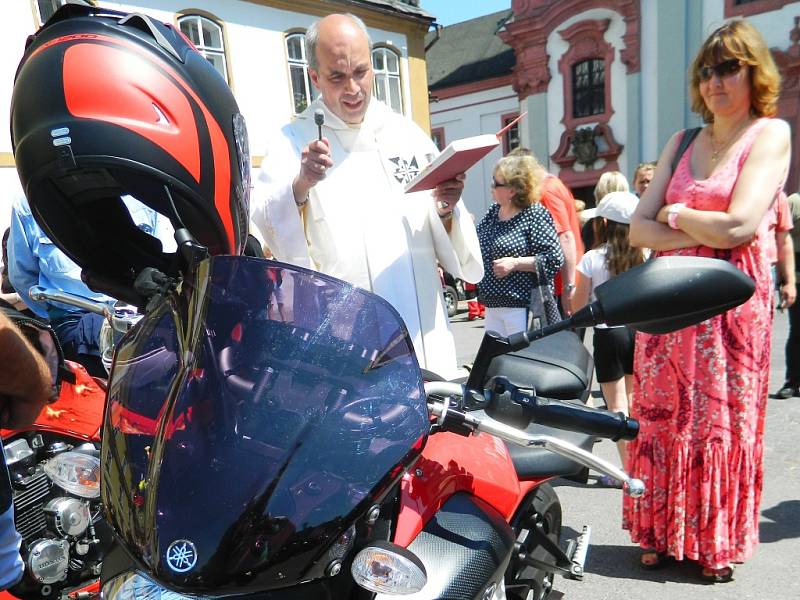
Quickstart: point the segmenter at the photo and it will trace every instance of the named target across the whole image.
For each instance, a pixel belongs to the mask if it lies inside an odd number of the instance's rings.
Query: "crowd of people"
[[[403,316],[422,367],[449,379],[459,375],[454,343],[442,297],[438,268],[478,285],[478,301],[485,305],[485,328],[508,335],[560,319],[592,301],[596,286],[654,256],[705,256],[729,261],[756,281],[756,294],[742,306],[695,326],[662,336],[637,333],[626,327],[597,328],[592,338],[597,377],[608,408],[636,417],[642,426],[638,439],[618,448],[629,474],[648,482],[644,498],[624,500],[624,526],[642,548],[641,567],[656,568],[672,559],[697,561],[703,580],[723,583],[733,577],[733,565],[750,557],[757,543],[771,328],[775,294],[778,308],[788,309],[791,329],[786,349],[787,378],[778,396],[800,396],[800,304],[795,303],[796,223],[800,218],[800,194],[782,195],[789,159],[789,127],[775,117],[780,77],[762,36],[745,20],[730,21],[709,36],[695,58],[690,74],[692,106],[706,124],[681,155],[676,155],[685,131],[675,133],[657,160],[637,166],[631,185],[620,171],[605,172],[595,187],[595,207],[580,212],[570,190],[526,149],[518,148],[495,165],[491,185],[492,207],[479,219],[467,213],[462,201],[463,174],[427,192],[402,193],[411,171],[401,167],[437,151],[426,132],[372,98],[373,76],[368,30],[356,16],[335,14],[317,21],[306,33],[309,75],[320,96],[299,116],[272,136],[253,184],[251,219],[275,259],[335,276],[383,296]],[[97,298],[80,280],[79,269],[46,238],[22,198],[14,207],[0,300],[52,322],[70,357],[97,367],[98,317],[65,306],[36,304],[26,291],[37,284]],[[25,381],[0,380],[2,426],[31,420],[46,398],[35,355],[0,317],[1,350],[19,347],[12,359],[32,364]],[[276,299],[267,312],[286,320],[281,271],[272,271]],[[314,115],[325,115],[322,129]]]

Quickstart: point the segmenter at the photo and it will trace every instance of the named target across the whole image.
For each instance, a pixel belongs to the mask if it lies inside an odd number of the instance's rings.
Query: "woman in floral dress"
[[[657,254],[713,257],[730,262],[756,281],[755,295],[743,305],[697,325],[666,335],[637,334],[632,415],[641,421],[640,436],[630,445],[627,467],[633,476],[643,479],[648,489],[644,498],[624,500],[623,525],[642,548],[641,566],[655,568],[669,558],[698,561],[704,581],[721,582],[732,580],[733,564],[745,561],[758,543],[758,520],[762,481],[764,421],[768,391],[771,320],[771,288],[764,218],[784,184],[789,165],[790,135],[789,124],[774,118],[781,79],[760,33],[744,19],[726,23],[707,38],[691,67],[691,90],[693,108],[707,123],[671,174],[670,165],[684,132],[672,136],[658,162],[658,169],[631,222],[631,243],[656,250]]]

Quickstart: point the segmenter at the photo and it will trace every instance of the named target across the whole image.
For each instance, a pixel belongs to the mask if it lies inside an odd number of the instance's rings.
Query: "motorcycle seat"
[[[563,477],[582,482],[587,482],[588,469],[579,463],[543,448],[526,448],[510,443],[506,443],[519,479],[522,481],[555,477]],[[583,433],[573,432],[532,423],[526,428],[525,432],[530,435],[546,435],[558,438],[573,444],[590,453],[597,438]],[[484,411],[476,411],[476,415],[485,416]]]
[[[536,340],[527,348],[494,358],[489,367],[486,378],[501,374],[517,386],[534,388],[539,396],[564,400],[579,400],[585,404],[589,396],[591,379],[594,365],[592,356],[576,333],[569,331],[562,331],[550,336]]]

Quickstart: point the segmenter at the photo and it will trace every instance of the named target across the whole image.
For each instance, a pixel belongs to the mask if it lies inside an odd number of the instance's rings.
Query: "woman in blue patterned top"
[[[485,274],[479,285],[479,300],[486,305],[485,328],[507,336],[527,329],[528,311],[537,270],[544,274],[547,284],[552,285],[553,278],[563,264],[563,255],[551,215],[539,202],[539,181],[535,176],[535,160],[528,156],[506,156],[496,164],[491,185],[494,203],[477,227]]]

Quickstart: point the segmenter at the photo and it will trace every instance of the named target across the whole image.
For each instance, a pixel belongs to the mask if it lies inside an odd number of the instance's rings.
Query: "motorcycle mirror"
[[[603,283],[595,289],[596,301],[576,312],[569,321],[572,327],[585,327],[603,323],[610,326],[627,325],[636,330],[651,334],[663,334],[696,324],[744,303],[754,294],[755,282],[726,260],[699,257],[671,256],[653,259]]]

